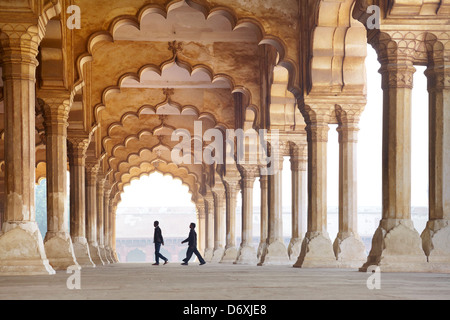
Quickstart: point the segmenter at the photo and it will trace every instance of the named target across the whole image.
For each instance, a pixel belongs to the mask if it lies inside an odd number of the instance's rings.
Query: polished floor
[[[450,274],[392,273],[370,274],[359,272],[355,270],[329,269],[300,269],[289,266],[270,266],[263,267],[211,264],[200,266],[195,262],[186,267],[176,263],[171,263],[165,266],[153,266],[149,264],[118,264],[82,269],[78,274],[59,271],[54,276],[0,276],[0,299],[5,300],[51,300],[216,300],[238,301],[253,300],[369,300],[416,299],[437,300],[450,299]]]

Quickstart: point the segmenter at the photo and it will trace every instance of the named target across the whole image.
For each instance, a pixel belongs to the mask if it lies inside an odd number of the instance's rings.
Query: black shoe
[[[188,263],[185,262],[185,263],[180,264],[183,266],[188,266]]]
[[[153,266],[159,266],[159,263],[154,263]]]
[[[165,265],[167,265],[169,262],[167,259],[164,264]]]
[[[199,264],[201,265],[200,266],[207,264],[205,263],[207,262],[203,262]]]

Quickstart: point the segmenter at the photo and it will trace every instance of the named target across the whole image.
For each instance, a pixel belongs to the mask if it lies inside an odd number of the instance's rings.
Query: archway
[[[135,180],[125,187],[117,211],[116,249],[121,257],[127,257],[127,251],[138,249],[145,253],[145,263],[154,262],[153,227],[154,221],[159,221],[165,243],[160,252],[172,262],[180,262],[184,257],[186,249],[181,243],[187,236],[189,232],[189,223],[197,223],[196,208],[192,201],[188,186],[183,186],[181,181],[155,171],[149,175],[144,175],[139,180]]]

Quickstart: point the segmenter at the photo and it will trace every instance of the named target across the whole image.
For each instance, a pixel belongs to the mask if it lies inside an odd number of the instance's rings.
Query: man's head
[[[195,229],[196,225],[195,223],[191,223],[190,226],[191,229]]]
[[[154,227],[158,227],[159,226],[159,222],[157,221],[154,222]]]

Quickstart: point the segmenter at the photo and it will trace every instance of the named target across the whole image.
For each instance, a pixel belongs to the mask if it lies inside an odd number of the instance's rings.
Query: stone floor
[[[371,275],[353,270],[331,269],[299,269],[288,266],[278,266],[262,267],[210,264],[200,267],[196,263],[185,267],[174,263],[166,266],[152,266],[148,264],[118,264],[92,268],[85,268],[79,272],[81,289],[68,290],[67,284],[70,277],[75,275],[60,271],[54,276],[0,276],[0,300],[36,300],[40,299],[75,300],[225,300],[304,300],[319,299],[332,300],[417,299],[450,300],[450,274],[388,273],[380,273],[380,289],[368,290],[367,281]]]

